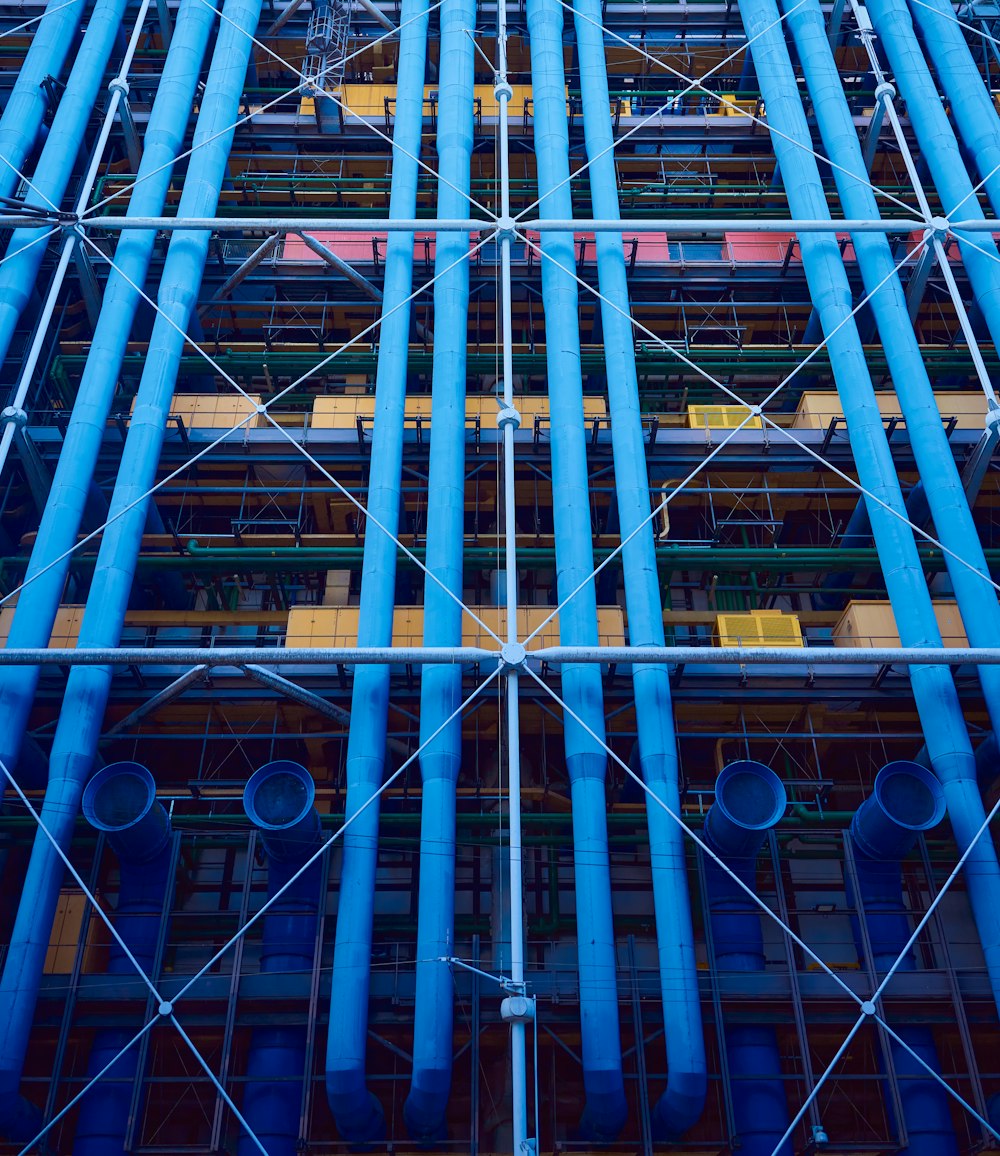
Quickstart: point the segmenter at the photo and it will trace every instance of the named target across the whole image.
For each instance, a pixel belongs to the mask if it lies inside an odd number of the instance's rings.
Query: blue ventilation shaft
[[[295,1156],[298,1151],[307,1048],[307,1026],[298,1023],[256,1027],[251,1036],[246,1082],[241,1109],[247,1124],[270,1156]],[[247,815],[260,832],[268,863],[268,900],[275,896],[322,843],[320,821],[314,806],[315,788],[310,773],[298,763],[278,759],[259,768],[246,785],[243,802]],[[321,875],[320,861],[315,862],[290,886],[264,916],[260,972],[286,975],[312,972],[317,944]],[[260,1150],[247,1133],[241,1133],[236,1156],[255,1156]]]
[[[949,101],[949,106],[961,139],[973,156],[979,174],[995,214],[1000,212],[1000,121],[994,101],[971,54],[963,30],[957,22],[955,9],[945,0],[923,0],[910,6],[911,15],[922,36],[924,45]]]
[[[106,836],[119,861],[118,899],[113,919],[115,928],[145,974],[155,981],[154,969],[166,900],[170,890],[170,870],[172,861],[170,821],[162,805],[157,801],[153,777],[145,767],[130,761],[107,765],[90,780],[83,795],[82,810],[88,823]],[[140,1050],[135,1044],[81,1100],[73,1148],[73,1156],[119,1156],[124,1153]],[[106,1028],[96,1033],[89,1057],[86,1080],[96,1077],[132,1039],[143,1016],[140,1010],[132,1027]],[[120,977],[122,995],[134,993],[144,1007],[148,991],[119,943],[112,941],[107,974]]]
[[[608,1142],[618,1137],[627,1115],[622,1066],[606,814],[605,784],[607,764],[606,751],[568,715],[564,720],[564,740],[572,803],[581,1029],[581,1054],[586,1102],[579,1130],[583,1139]],[[551,455],[557,591],[561,604],[594,570],[586,432],[584,423],[578,306],[573,235],[542,232],[540,244],[547,257],[540,264],[545,321]],[[527,17],[531,51],[534,136],[541,217],[566,220],[572,217],[563,51],[563,12],[557,0],[528,0]],[[601,741],[605,738],[603,693],[599,666],[567,664],[560,669],[563,699]],[[598,645],[596,585],[588,582],[559,612],[560,641],[565,645]]]
[[[71,561],[65,556],[77,540],[140,295],[128,282],[141,286],[145,283],[157,232],[123,229],[113,258],[120,271],[110,269],[104,290],[101,309],[25,577],[26,587],[19,593],[7,647],[41,647],[48,643]],[[173,162],[180,150],[215,14],[202,0],[182,0],[143,142],[143,156],[125,215],[154,217],[162,211],[170,182]],[[17,765],[21,742],[40,674],[40,668],[1,667],[0,672],[0,716],[6,720],[0,739],[0,758],[8,768]]]
[[[911,529],[890,511],[906,512],[860,339],[850,314],[852,295],[835,234],[801,234],[800,247],[807,282],[824,330],[860,483],[884,505],[868,502],[868,512],[897,628],[904,646],[941,646],[941,638]],[[967,885],[994,995],[1000,1004],[1000,906],[996,902],[1000,873],[993,841],[975,838],[986,817],[976,781],[975,761],[953,678],[946,666],[911,667],[911,685],[934,770],[942,783],[956,841],[961,849],[971,848],[966,864]],[[784,178],[790,212],[795,219],[831,219],[818,169],[811,153],[811,140],[774,0],[743,0],[740,9],[747,37],[752,39],[755,63],[770,121],[783,135],[772,134],[772,144]],[[913,102],[908,102],[910,117],[917,117]]]
[[[31,29],[31,42],[0,119],[0,199],[14,195],[20,180],[16,170],[24,171],[25,163],[38,140],[48,103],[44,82],[47,77],[58,78],[80,25],[85,7],[85,0],[50,0],[44,16]]]
[[[97,100],[99,88],[125,12],[127,0],[97,0],[37,164],[31,176],[32,188],[28,189],[24,199],[27,204],[47,209],[60,207],[78,154],[83,144],[85,129]],[[46,243],[41,240],[49,230],[43,227],[16,229],[9,240],[4,261],[0,268],[0,363],[6,357],[19,319],[30,297],[46,250]]]
[[[879,772],[871,795],[856,812],[850,828],[857,888],[854,904],[863,911],[871,953],[870,964],[880,980],[893,966],[912,934],[911,920],[903,899],[901,859],[911,850],[919,834],[935,827],[944,815],[945,803],[940,784],[929,771],[915,763],[894,761]],[[959,1150],[952,1122],[948,1092],[891,1036],[889,1040],[908,1140],[904,1153],[910,1156],[958,1156]],[[893,1024],[893,1030],[937,1073],[941,1069],[931,1028],[917,1024]],[[913,971],[917,966],[911,949],[897,970]],[[864,956],[863,938],[856,925],[859,955]]]
[[[905,102],[907,115],[920,147],[922,160],[929,170],[946,212],[951,212],[958,206],[958,217],[965,220],[984,219],[950,122],[919,45],[905,0],[868,0],[867,5],[879,35],[879,42],[892,68],[893,80]],[[968,273],[976,302],[982,312],[995,344],[1000,342],[1000,257],[989,233],[976,233],[968,238],[978,249],[958,238],[963,263]]]
[[[81,648],[118,645],[132,583],[149,501],[145,496],[154,481],[184,340],[182,336],[198,293],[210,238],[208,231],[177,231],[172,236],[157,298],[160,307],[181,332],[162,317],[157,316],[111,503],[111,516],[128,509],[104,532],[78,643]],[[40,830],[36,835],[0,986],[0,1129],[13,1139],[24,1105],[18,1091],[63,869],[60,859]],[[258,25],[261,0],[227,0],[197,123],[193,148],[178,211],[181,216],[211,216],[216,208],[239,109],[253,33]],[[60,847],[68,846],[86,780],[92,767],[111,680],[110,667],[77,667],[69,677],[50,757],[50,778],[40,815]]]
[[[411,309],[405,302],[412,292],[413,234],[393,232],[387,243],[377,375],[360,603],[358,645],[383,646],[391,644],[396,572],[396,546],[374,521],[395,535],[399,523],[404,415]],[[339,1131],[345,1140],[359,1142],[381,1138],[385,1129],[383,1108],[367,1087],[365,1072],[370,961],[376,873],[379,807],[377,801],[361,813],[344,835],[326,1064],[326,1094]],[[402,9],[393,146],[390,217],[415,217],[419,154],[423,121],[423,92],[428,24],[426,0],[404,0]],[[388,666],[356,667],[352,697],[352,718],[346,762],[346,816],[354,816],[382,783],[385,769],[389,674]]]
[[[457,715],[421,754],[422,802],[412,1080],[403,1115],[413,1140],[443,1139],[452,1072],[454,983],[450,965],[440,958],[454,954],[455,832],[456,785],[461,765],[462,718]],[[468,233],[441,232],[436,237],[431,438],[429,462],[425,564],[433,578],[424,579],[424,646],[460,646],[464,616],[459,601],[463,593],[467,321],[469,297]],[[440,11],[440,61],[437,122],[437,216],[447,219],[468,216],[472,150],[475,47],[468,30],[475,26],[475,0],[446,0]],[[462,702],[462,668],[458,665],[423,666],[421,677],[420,742],[425,743]]]
[[[1000,644],[1000,605],[990,582],[987,562],[910,319],[904,289],[894,271],[895,259],[885,234],[861,233],[851,237],[866,290],[874,294],[870,302],[905,419],[906,427],[922,481],[907,500],[907,515],[918,525],[923,508],[929,508],[938,538],[946,548],[945,561],[971,644],[988,647]],[[879,203],[867,180],[867,172],[851,114],[830,45],[818,0],[810,0],[796,8],[792,0],[781,0],[788,26],[793,34],[825,151],[834,163],[833,172],[846,218],[879,219]],[[979,667],[978,672],[993,725],[1000,729],[1000,668]]]
[[[793,1156],[790,1143],[777,1147],[790,1123],[776,1030],[767,1024],[742,1023],[725,1025],[724,1034],[735,1128],[734,1149],[744,1156]],[[770,769],[751,760],[726,765],[716,780],[715,800],[706,817],[703,838],[707,845],[746,886],[757,892],[756,860],[767,833],[782,817],[787,801],[784,785]],[[724,984],[723,972],[763,972],[765,959],[760,907],[709,855],[704,858],[707,907],[709,911],[715,969]]]
[[[631,646],[664,646],[663,616],[650,513],[651,506],[622,237],[620,233],[601,232],[596,241],[602,316],[616,492],[622,539],[632,537],[621,553]],[[678,1137],[700,1118],[708,1086],[683,832],[661,807],[647,800],[647,810],[668,1067],[668,1086],[654,1108],[652,1126],[658,1138]],[[619,208],[600,0],[580,0],[574,9],[592,206],[595,218],[619,219]],[[679,775],[668,667],[645,664],[632,670],[640,759],[644,784],[677,815],[680,807]]]

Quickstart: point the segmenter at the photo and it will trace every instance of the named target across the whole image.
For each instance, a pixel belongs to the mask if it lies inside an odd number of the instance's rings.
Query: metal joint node
[[[995,435],[1000,434],[1000,407],[995,400],[991,398],[988,403],[987,411],[985,415],[984,422],[987,431]]]
[[[876,1008],[874,1002],[870,1001],[864,1001],[861,1005],[860,1010],[863,1015],[867,1017],[873,1017],[876,1013]]]
[[[510,101],[513,96],[513,89],[509,82],[498,77],[495,81],[494,86],[494,96],[498,104],[501,100]]]
[[[501,402],[497,420],[498,427],[502,432],[508,424],[515,430],[519,428],[521,424],[521,418],[519,413],[514,407]]]
[[[122,77],[115,77],[108,83],[108,92],[120,92],[122,96],[127,98],[130,91],[130,87],[126,79]]]
[[[507,672],[525,667],[527,655],[525,648],[520,642],[509,642],[502,645],[500,653],[500,663],[502,672]]]
[[[496,223],[496,231],[498,239],[502,240],[506,239],[512,241],[517,237],[516,221],[511,216],[506,216],[498,219]]]
[[[5,424],[12,423],[19,427],[24,427],[27,423],[27,415],[24,410],[16,406],[6,406],[0,413],[0,422]]]
[[[887,81],[883,81],[875,89],[874,94],[877,101],[890,101],[896,98],[897,93],[894,85]]]
[[[950,229],[950,221],[945,217],[938,216],[930,219],[928,226],[924,233],[924,241],[942,240],[946,239]]]
[[[524,1023],[531,1022],[534,1018],[534,1000],[528,996],[520,995],[512,995],[507,997],[501,1002],[500,1013],[502,1021],[508,1023]]]
[[[170,1017],[173,1013],[173,1007],[171,1002],[167,1001],[164,1001],[159,1004],[158,1011],[158,1015],[165,1017]]]

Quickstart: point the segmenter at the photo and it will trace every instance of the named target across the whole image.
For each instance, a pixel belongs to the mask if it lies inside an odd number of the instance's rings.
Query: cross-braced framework
[[[870,181],[861,181],[897,215],[891,218],[745,220],[727,222],[751,233],[920,235],[920,238],[758,403],[744,398],[679,345],[658,335],[600,287],[554,259],[539,241],[546,233],[611,233],[620,246],[623,224],[617,217],[553,220],[540,212],[542,196],[512,215],[509,137],[512,91],[507,62],[506,4],[498,5],[492,66],[498,112],[495,166],[498,175],[498,212],[451,184],[419,157],[402,152],[430,177],[469,200],[467,219],[125,217],[106,212],[135,188],[138,180],[90,204],[111,125],[125,96],[129,72],[151,1],[143,1],[111,92],[100,138],[73,213],[65,215],[21,171],[14,171],[43,204],[11,208],[0,225],[38,230],[5,261],[28,249],[61,238],[60,260],[9,407],[0,452],[1,467],[23,416],[56,307],[74,253],[86,252],[111,267],[250,408],[248,413],[0,600],[6,604],[250,424],[261,419],[365,519],[368,535],[383,535],[431,583],[437,584],[496,645],[435,649],[430,647],[336,647],[202,653],[172,648],[4,650],[2,664],[189,665],[190,670],[163,692],[162,700],[184,692],[211,668],[233,666],[294,688],[294,683],[252,666],[474,663],[490,672],[429,736],[381,784],[169,999],[148,975],[9,767],[0,770],[148,990],[156,1012],[118,1053],[45,1123],[43,1130],[22,1148],[28,1154],[156,1024],[170,1024],[260,1152],[268,1152],[183,1023],[183,1000],[371,806],[402,778],[439,734],[491,689],[503,688],[504,728],[500,745],[506,757],[505,791],[511,915],[510,974],[498,980],[506,992],[527,998],[531,1012],[512,1021],[513,1150],[527,1154],[538,1143],[537,1042],[541,1014],[527,975],[522,931],[520,695],[525,680],[535,685],[641,789],[647,807],[661,810],[739,888],[768,921],[855,1005],[858,1016],[823,1071],[811,1081],[772,1156],[778,1156],[804,1119],[816,1120],[814,1104],[864,1025],[876,1024],[992,1136],[1000,1140],[981,1103],[971,1102],[892,1027],[883,1007],[883,996],[981,841],[990,839],[999,799],[965,845],[895,961],[863,996],[796,932],[786,912],[773,910],[553,687],[548,672],[559,663],[802,663],[802,657],[764,647],[716,648],[709,657],[702,649],[678,647],[552,647],[538,644],[544,631],[754,424],[791,443],[864,500],[870,511],[926,541],[958,567],[976,575],[986,595],[1000,590],[980,561],[965,557],[778,421],[768,408],[902,270],[927,258],[937,262],[993,416],[998,402],[946,250],[950,237],[992,262],[1000,260],[988,243],[998,224],[994,219],[961,218],[992,172],[943,217],[933,214],[894,103],[894,90],[879,65],[868,21],[851,1],[860,37],[882,90],[878,100],[909,179],[913,203]],[[661,498],[584,579],[523,637],[518,628],[518,530],[515,521],[515,458],[520,420],[513,354],[512,247],[521,244],[544,264],[553,264],[597,305],[623,317],[630,328],[746,413],[739,423],[713,441],[700,461],[680,480],[660,490]],[[383,326],[394,312],[408,308],[454,267],[471,262],[488,244],[500,248],[496,327],[501,354],[498,428],[502,434],[498,466],[504,502],[500,531],[505,584],[506,625],[495,630],[386,525],[272,411],[279,401]],[[93,231],[142,229],[211,231],[215,235],[264,228],[273,237],[294,232],[323,247],[315,234],[342,231],[458,233],[473,235],[467,251],[262,403],[253,396],[93,240]],[[854,181],[860,179],[793,135],[782,132],[759,107],[755,113],[716,93],[707,82],[726,65],[764,40],[805,4],[785,6],[784,15],[748,36],[744,44],[697,78],[685,74],[568,2],[558,0],[568,17],[593,26],[609,42],[629,51],[683,85],[679,98],[696,91]],[[881,647],[856,650],[849,655],[815,647],[808,657],[811,664],[868,661],[912,668],[960,661],[984,668],[1000,663],[1000,648]],[[299,84],[236,122],[245,125],[289,96],[318,91],[324,75],[307,75],[263,40],[242,30],[260,52],[299,77]],[[667,217],[628,222],[629,233],[662,232],[674,236],[718,229],[728,223]],[[569,175],[578,182],[604,157],[669,110],[662,103]],[[535,1088],[529,1086],[525,1025],[531,1023],[536,1044]],[[984,31],[951,14],[957,25],[1000,45]],[[188,158],[234,125],[200,141],[179,158]],[[199,0],[222,21],[238,27],[208,0]],[[374,43],[396,38],[407,24],[391,28]],[[392,146],[392,137],[370,122],[371,133]],[[327,64],[341,75],[349,55]],[[349,106],[332,93],[326,99],[349,114]],[[3,35],[20,33],[34,22],[26,21]],[[440,0],[414,20],[445,6]],[[476,971],[467,960],[452,963]]]

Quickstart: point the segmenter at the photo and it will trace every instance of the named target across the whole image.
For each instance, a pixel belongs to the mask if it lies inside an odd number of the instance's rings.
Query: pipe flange
[[[878,85],[874,91],[874,95],[877,101],[890,101],[895,99],[897,93],[894,85],[887,81],[883,81]]]
[[[498,77],[495,81],[493,90],[495,99],[498,103],[502,100],[509,101],[513,98],[513,89],[509,82]]]
[[[497,426],[502,432],[509,424],[515,431],[521,426],[521,418],[519,413],[513,406],[501,402],[499,411],[497,417]]]
[[[526,665],[527,653],[524,646],[518,642],[509,642],[502,645],[500,652],[500,663],[501,671],[505,673],[521,669]]]
[[[0,422],[6,424],[11,423],[22,428],[27,424],[27,415],[25,411],[19,407],[15,406],[6,406],[0,413]]]
[[[130,91],[130,87],[126,79],[119,77],[115,77],[108,83],[108,91],[113,93],[118,91],[123,97],[127,98]]]

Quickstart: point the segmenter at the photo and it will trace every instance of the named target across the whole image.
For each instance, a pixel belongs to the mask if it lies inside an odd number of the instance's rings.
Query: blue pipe
[[[857,811],[851,825],[857,893],[852,901],[863,910],[871,952],[870,963],[879,978],[892,967],[910,938],[913,928],[903,900],[901,860],[913,846],[919,833],[935,827],[944,815],[945,803],[941,785],[929,771],[915,763],[891,762],[876,777],[873,792]],[[910,1156],[958,1156],[958,1146],[952,1122],[948,1094],[897,1041],[890,1038],[889,1043],[908,1140],[902,1152]],[[894,1030],[936,1073],[941,1071],[932,1029],[922,1025],[894,1025]],[[912,951],[907,952],[898,970],[913,971],[916,966]],[[864,946],[858,926],[859,956],[864,957]]]
[[[242,1112],[249,1127],[270,1156],[294,1156],[298,1151],[307,1044],[305,1024],[255,1027],[251,1038]],[[244,810],[261,832],[268,863],[268,900],[275,895],[321,844],[320,820],[314,806],[315,788],[310,772],[297,763],[278,759],[261,767],[250,779],[244,791]],[[311,972],[316,948],[320,898],[321,870],[317,860],[294,882],[264,917],[260,972],[282,973]],[[260,1150],[247,1133],[241,1131],[236,1156],[255,1156]]]
[[[450,966],[439,959],[454,953],[455,830],[456,785],[461,765],[462,719],[457,715],[423,752],[419,760],[423,783],[412,1080],[403,1115],[410,1137],[420,1141],[442,1140],[452,1075],[454,983]],[[467,325],[469,290],[468,233],[439,233],[435,257],[432,427],[428,482],[426,564],[431,575],[424,584],[424,645],[453,646],[461,644],[463,611],[438,582],[462,599],[465,492],[465,424]],[[475,0],[446,0],[440,11],[440,70],[438,83],[437,146],[438,167],[437,214],[443,218],[460,217],[468,213],[473,141],[473,99],[475,48],[468,31],[475,26]],[[425,743],[462,702],[462,670],[460,666],[424,667],[421,676],[420,743]]]
[[[153,975],[165,901],[170,884],[171,850],[171,823],[162,805],[157,802],[154,778],[144,766],[129,761],[103,767],[87,784],[81,808],[89,824],[105,834],[119,861],[120,879],[114,925],[145,974],[156,981]],[[135,1044],[81,1101],[73,1148],[74,1156],[117,1156],[124,1154],[140,1048]],[[136,1034],[132,1028],[107,1028],[98,1032],[91,1047],[86,1078],[94,1078]],[[116,940],[111,947],[107,974],[135,980],[138,973]]]
[[[600,291],[617,501],[622,539],[635,534],[621,552],[631,645],[664,645],[663,619],[650,514],[650,491],[638,387],[622,237],[620,233],[598,233],[596,243]],[[683,836],[680,826],[659,806],[647,805],[669,1083],[653,1110],[652,1129],[659,1138],[677,1137],[697,1122],[703,1110],[708,1082]],[[600,0],[580,0],[574,10],[593,216],[618,220],[619,212]],[[645,786],[677,815],[680,807],[679,773],[668,668],[657,664],[632,671],[641,768]]]
[[[128,0],[97,0],[37,164],[31,178],[33,187],[27,190],[24,203],[47,209],[60,206],[82,144],[87,123],[97,100],[99,89]],[[16,229],[7,245],[5,261],[0,267],[0,363],[6,357],[19,319],[33,290],[46,248],[43,239],[49,227]]]
[[[115,251],[116,270],[109,271],[99,317],[32,552],[6,645],[14,647],[44,646],[48,642],[66,580],[70,558],[62,558],[77,540],[118,382],[118,377],[140,297],[128,282],[141,286],[145,283],[156,237],[155,231],[123,230]],[[156,215],[162,211],[172,174],[172,163],[180,150],[215,14],[202,0],[182,0],[143,142],[143,156],[125,215]],[[0,739],[0,758],[9,768],[17,765],[20,746],[39,678],[39,667],[0,669],[0,715],[6,720]]]
[[[79,27],[85,6],[85,0],[51,0],[43,17],[30,31],[31,42],[0,120],[0,197],[12,197],[20,181],[16,170],[22,170],[39,136],[48,103],[43,81],[49,76],[58,78]]]
[[[890,63],[894,81],[905,101],[907,114],[920,146],[922,160],[927,165],[946,213],[960,204],[959,219],[985,219],[976,196],[951,125],[917,40],[905,0],[872,0],[867,6],[878,31],[882,47]],[[1000,344],[1000,258],[990,235],[978,233],[968,237],[982,252],[965,243],[962,236],[957,233],[962,259],[969,276],[976,303],[981,310],[995,344]]]
[[[994,212],[1000,212],[1000,121],[992,96],[985,85],[969,49],[963,30],[956,22],[956,13],[948,0],[921,0],[930,7],[913,4],[910,10],[916,25],[922,35],[923,44],[948,97],[951,112],[962,140],[971,152]]]
[[[369,979],[376,870],[379,808],[377,802],[368,807],[345,833],[334,959],[326,1066],[327,1097],[339,1131],[346,1140],[359,1142],[381,1138],[385,1129],[383,1108],[367,1087],[365,1072]],[[374,526],[375,519],[393,535],[398,529],[401,488],[403,421],[411,311],[404,303],[412,292],[413,234],[391,233],[387,245],[379,351],[366,532],[363,558],[358,645],[378,646],[391,643],[397,552],[393,541]],[[423,92],[428,24],[428,0],[404,0],[401,12],[390,202],[391,217],[415,217],[419,154],[423,121]],[[346,762],[346,814],[353,817],[379,787],[385,771],[389,668],[369,666],[356,670],[352,696],[352,718]]]
[[[579,1129],[582,1139],[604,1141],[616,1140],[628,1115],[622,1067],[605,797],[606,751],[568,715],[564,721],[564,739],[572,802],[575,882],[578,926],[587,933],[578,935],[582,1061],[586,1102]],[[548,258],[540,262],[545,320],[552,470],[558,602],[566,601],[594,570],[578,314],[578,289],[570,273],[576,268],[573,235],[543,232],[540,245]],[[563,16],[557,0],[528,0],[527,16],[531,50],[535,145],[541,216],[564,220],[572,218],[563,54]],[[605,739],[603,692],[599,667],[570,664],[562,667],[562,696],[601,742]],[[589,582],[566,604],[559,616],[560,639],[564,645],[593,645],[598,642],[596,588]]]
[[[111,515],[129,508],[104,533],[79,640],[79,647],[114,646],[119,642],[147,513],[148,491],[155,478],[184,339],[182,335],[197,297],[210,238],[206,231],[174,232],[158,292],[158,304],[165,315],[156,319],[111,504]],[[63,872],[61,861],[41,831],[35,839],[0,987],[0,1129],[11,1137],[20,1117],[18,1088],[37,998],[39,981]],[[259,20],[261,0],[227,0],[197,123],[192,153],[178,210],[181,216],[210,216],[215,212],[237,118],[253,33]],[[70,674],[50,757],[50,777],[41,816],[60,847],[68,846],[83,789],[92,766],[111,681],[110,667],[76,667]]]
[[[744,1156],[792,1156],[790,1142],[777,1147],[788,1126],[789,1116],[777,1036],[773,1027],[762,1024],[734,1024],[725,1026],[724,1035],[735,1129],[734,1146]],[[716,780],[715,800],[706,817],[703,837],[707,845],[746,886],[756,891],[756,860],[768,830],[780,820],[788,802],[783,784],[769,768],[750,760],[726,765]],[[765,961],[760,909],[715,860],[705,857],[705,879],[716,971],[763,972]]]
[[[896,624],[904,646],[941,646],[941,639],[911,530],[889,510],[904,514],[905,508],[860,340],[850,315],[852,294],[834,234],[800,234],[800,247],[806,279],[825,334],[861,485],[883,504],[868,503],[868,512]],[[975,760],[954,682],[947,667],[927,666],[910,670],[911,686],[935,772],[942,782],[957,843],[963,850],[973,845],[966,864],[967,885],[995,998],[1000,1004],[1000,906],[996,901],[1000,870],[993,841],[975,838],[986,817],[975,778]],[[784,173],[790,212],[799,219],[831,219],[815,159],[804,149],[811,148],[811,140],[774,0],[743,0],[740,9],[748,37],[754,38],[754,55],[769,119],[784,135],[773,135],[773,146]],[[913,102],[907,102],[911,118],[917,115]],[[880,6],[896,0],[875,0]]]
[[[907,517],[918,525],[928,508],[939,539],[945,547],[948,572],[971,643],[979,647],[1000,643],[1000,605],[989,583],[990,572],[909,316],[905,292],[894,270],[894,256],[885,235],[865,233],[852,238],[865,289],[873,294],[870,302],[897,391],[921,479],[906,502]],[[837,167],[832,170],[846,216],[879,219],[879,203],[868,183],[863,156],[817,0],[796,8],[790,0],[781,0],[789,28],[793,34],[825,150]],[[993,727],[1000,727],[1000,670],[978,669]]]

